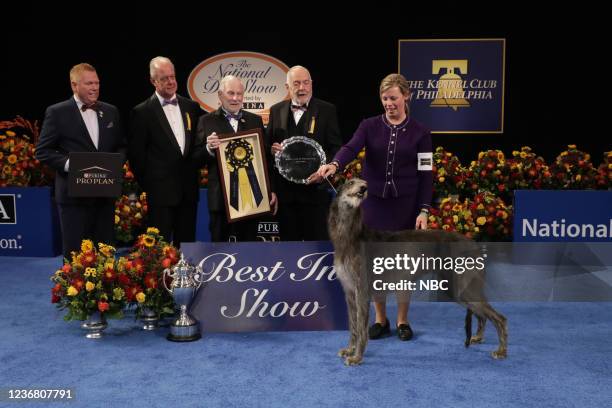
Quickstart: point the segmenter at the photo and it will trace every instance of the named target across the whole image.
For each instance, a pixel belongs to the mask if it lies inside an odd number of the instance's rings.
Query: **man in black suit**
[[[71,251],[79,252],[82,239],[90,239],[96,243],[101,242],[112,245],[114,234],[114,198],[75,198],[68,195],[69,152],[117,152],[125,154],[125,141],[118,110],[115,106],[98,101],[100,84],[95,68],[89,64],[82,63],[73,67],[70,72],[70,79],[73,96],[67,100],[51,106],[47,108],[39,141],[36,148],[36,158],[56,171],[55,184],[55,198],[58,208],[62,232],[63,256],[69,259]]]
[[[335,105],[312,97],[312,81],[309,71],[301,66],[294,66],[288,71],[286,87],[292,99],[277,103],[270,108],[270,115],[267,130],[267,142],[271,144],[272,155],[281,151],[281,141],[294,136],[304,136],[312,138],[322,146],[329,161],[342,144]],[[326,184],[321,184],[321,178],[313,178],[313,183],[306,185],[293,183],[283,178],[276,169],[274,183],[280,207],[279,211],[280,233],[281,239],[289,241],[314,240],[328,240],[327,215],[330,199]]]
[[[197,207],[199,196],[199,172],[195,159],[202,146],[196,141],[196,127],[201,111],[198,104],[177,94],[177,84],[173,62],[164,57],[156,57],[150,61],[150,79],[155,89],[155,93],[132,110],[129,141],[129,159],[137,180],[147,194],[148,202],[148,226],[158,228],[165,239],[177,246],[182,242],[195,242]]]
[[[210,215],[210,223],[211,241],[216,242],[226,242],[230,240],[243,241],[255,241],[257,233],[257,219],[251,219],[228,224],[226,218],[226,211],[216,156],[220,141],[217,134],[224,134],[253,129],[260,129],[264,131],[262,119],[257,115],[242,109],[244,93],[244,86],[238,77],[227,75],[220,81],[218,95],[221,105],[217,110],[200,118],[198,125],[198,139],[206,141],[206,150],[203,154],[203,159],[208,165],[209,172],[208,197],[208,207]],[[271,192],[270,204],[275,215],[277,207],[276,194]]]

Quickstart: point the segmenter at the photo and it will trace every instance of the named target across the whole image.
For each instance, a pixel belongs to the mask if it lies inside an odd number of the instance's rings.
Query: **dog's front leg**
[[[352,330],[355,334],[355,340],[354,344],[355,348],[353,355],[346,358],[344,363],[347,365],[356,365],[362,362],[368,338],[367,327],[369,316],[369,296],[367,287],[362,281],[357,286],[354,297],[356,313],[355,323]]]
[[[349,333],[349,342],[347,347],[339,350],[338,355],[343,358],[353,356],[355,352],[356,333],[355,332],[357,315],[355,297],[355,291],[351,289],[345,288],[345,298],[347,306],[348,313]]]

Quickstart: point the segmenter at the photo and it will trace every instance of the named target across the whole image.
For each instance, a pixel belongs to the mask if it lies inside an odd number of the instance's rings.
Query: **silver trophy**
[[[280,174],[286,179],[294,183],[301,184],[307,184],[309,176],[318,170],[320,166],[326,163],[326,155],[321,145],[311,138],[303,136],[294,136],[282,141],[281,146],[282,150],[275,155],[275,164]]]
[[[176,306],[180,308],[178,318],[170,325],[170,332],[166,338],[171,341],[184,342],[194,341],[201,338],[198,321],[188,314],[187,310],[196,292],[202,284],[201,278],[202,274],[200,266],[194,267],[188,264],[181,253],[181,258],[177,264],[171,268],[166,268],[163,273],[163,284],[166,289],[173,297]],[[172,282],[169,289],[166,283],[166,277],[172,278]]]

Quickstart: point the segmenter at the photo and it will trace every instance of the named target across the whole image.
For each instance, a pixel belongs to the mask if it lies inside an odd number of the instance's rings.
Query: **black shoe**
[[[368,333],[369,335],[369,339],[373,340],[378,339],[385,337],[387,337],[391,334],[390,327],[390,323],[388,319],[386,319],[385,324],[384,326],[379,323],[376,323],[372,325],[369,329]]]
[[[400,340],[405,341],[411,340],[413,336],[413,332],[409,324],[401,324],[397,326],[397,334]]]

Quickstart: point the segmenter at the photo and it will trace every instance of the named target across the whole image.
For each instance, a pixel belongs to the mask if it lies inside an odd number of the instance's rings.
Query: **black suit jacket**
[[[212,211],[225,211],[224,199],[221,185],[217,160],[216,156],[211,156],[204,146],[202,150],[202,162],[208,164],[208,175],[209,179],[208,188],[208,208]],[[198,123],[198,139],[202,140],[205,146],[207,136],[214,132],[218,134],[233,133],[234,131],[228,120],[225,117],[221,107],[215,111],[201,117]],[[238,131],[242,131],[254,129],[261,129],[263,135],[264,130],[263,122],[260,116],[243,110],[241,119],[238,123]]]
[[[83,198],[72,198],[68,196],[68,174],[64,169],[65,164],[69,157],[69,152],[102,152],[121,153],[125,156],[125,139],[118,109],[114,106],[103,102],[99,102],[100,108],[98,112],[99,141],[97,150],[93,143],[74,97],[67,100],[51,106],[47,108],[39,141],[36,148],[36,159],[56,170],[55,185],[55,199],[58,204],[88,204],[93,199]]]
[[[307,109],[302,118],[308,130],[313,118],[315,118],[315,128],[312,134],[308,133],[304,135],[312,138],[322,146],[326,154],[327,161],[331,161],[337,151],[342,145],[342,140],[338,122],[336,109],[334,105],[325,101],[312,97]],[[327,192],[327,183],[316,185],[301,185],[289,182],[279,174],[277,169],[274,169],[274,187],[279,199],[279,203],[293,201],[307,203],[326,203],[329,199]],[[273,105],[270,109],[269,123],[267,129],[267,144],[279,143],[288,138],[288,121],[293,119],[290,109],[291,101],[286,100]]]
[[[196,126],[202,112],[198,104],[184,97],[177,95],[185,132],[185,149],[182,153],[158,98],[155,94],[134,108],[131,114],[128,156],[137,180],[146,193],[150,205],[165,206],[175,206],[182,202],[197,202],[199,198],[199,173],[197,165],[193,158],[202,147],[196,140]]]

